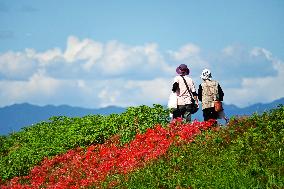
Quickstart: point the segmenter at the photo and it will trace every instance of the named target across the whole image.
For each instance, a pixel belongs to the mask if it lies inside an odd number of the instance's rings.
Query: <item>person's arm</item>
[[[176,92],[179,87],[179,84],[176,82],[175,82],[172,87],[172,91],[175,92]]]
[[[224,93],[220,85],[218,83],[218,89],[219,101],[223,101]]]
[[[193,96],[197,105],[199,104],[198,101],[198,97],[196,91],[195,93],[194,91]]]
[[[199,101],[202,101],[202,87],[200,83],[198,90],[198,97]]]
[[[179,82],[177,77],[176,76],[173,80],[172,90],[173,92],[177,92],[179,89]]]

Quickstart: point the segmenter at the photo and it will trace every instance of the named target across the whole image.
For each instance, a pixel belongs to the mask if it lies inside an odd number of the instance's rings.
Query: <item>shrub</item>
[[[150,128],[157,124],[167,125],[168,121],[168,110],[159,105],[155,105],[151,107],[150,107],[144,105],[136,107],[129,107],[123,114],[112,114],[108,116],[96,115],[89,115],[81,118],[77,117],[72,118],[64,116],[51,117],[48,122],[41,122],[31,126],[23,128],[20,132],[13,133],[8,136],[0,138],[0,144],[1,148],[0,153],[0,175],[3,181],[16,176],[27,175],[33,166],[37,165],[39,163],[46,157],[50,157],[64,153],[68,150],[78,147],[82,147],[84,148],[92,144],[103,144],[107,139],[116,134],[121,135],[121,143],[123,144],[128,142],[135,137],[136,133],[145,132],[147,128]]]

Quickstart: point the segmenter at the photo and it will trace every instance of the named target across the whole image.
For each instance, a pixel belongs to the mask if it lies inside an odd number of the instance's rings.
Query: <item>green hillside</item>
[[[284,189],[284,107],[267,112],[262,115],[256,115],[249,117],[236,118],[232,119],[227,127],[223,128],[217,128],[207,131],[196,137],[195,142],[178,146],[172,146],[166,155],[154,161],[146,167],[138,170],[126,176],[116,175],[109,177],[109,181],[105,183],[105,186],[112,184],[119,186],[119,188],[218,188],[245,188],[275,188]]]
[[[78,147],[86,147],[92,144],[102,144],[107,139],[116,134],[121,135],[121,143],[125,143],[131,140],[137,132],[145,132],[146,128],[151,128],[157,124],[167,125],[168,121],[168,111],[164,109],[161,105],[155,105],[152,107],[144,106],[131,107],[121,114],[112,114],[108,116],[96,115],[91,115],[80,118],[73,118],[58,116],[60,117],[51,117],[49,122],[42,122],[32,126],[24,128],[23,130],[0,138],[0,175],[3,180],[9,179],[15,176],[27,175],[32,167],[40,162],[46,157],[50,157],[64,153],[68,150]]]
[[[283,154],[284,134],[284,110],[283,106],[260,115],[254,115],[250,117],[238,117],[232,118],[227,126],[214,126],[209,122],[195,122],[188,124],[178,121],[168,124],[168,111],[158,104],[153,107],[143,106],[129,108],[125,113],[106,116],[92,115],[81,118],[55,117],[51,118],[49,122],[43,122],[26,128],[19,132],[1,138],[0,165],[1,184],[2,188],[31,188],[35,186],[42,188],[54,187],[55,185],[67,188],[192,188],[284,188],[284,158]],[[94,171],[100,168],[100,174]]]

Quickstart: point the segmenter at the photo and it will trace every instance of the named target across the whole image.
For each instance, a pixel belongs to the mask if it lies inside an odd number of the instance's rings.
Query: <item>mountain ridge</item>
[[[80,117],[86,116],[92,114],[96,114],[107,115],[113,113],[122,113],[125,109],[125,108],[114,106],[110,106],[96,109],[77,107],[66,105],[58,105],[60,106],[50,105],[40,106],[27,103],[20,104],[15,104],[7,106],[0,108],[0,135],[5,135],[9,133],[19,131],[22,127],[29,126],[36,123],[43,121],[47,121],[50,117],[57,116]]]

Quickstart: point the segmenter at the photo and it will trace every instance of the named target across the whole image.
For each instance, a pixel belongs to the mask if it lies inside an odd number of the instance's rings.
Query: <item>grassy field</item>
[[[53,117],[50,122],[44,122],[24,129],[20,132],[1,137],[0,165],[1,183],[1,188],[27,188],[40,187],[87,188],[284,188],[284,158],[283,154],[284,134],[284,110],[283,106],[260,115],[255,115],[248,117],[233,117],[227,126],[214,126],[209,122],[194,122],[188,125],[179,120],[168,124],[168,111],[158,104],[153,107],[142,106],[129,108],[124,114],[106,116],[92,115],[81,118]]]

